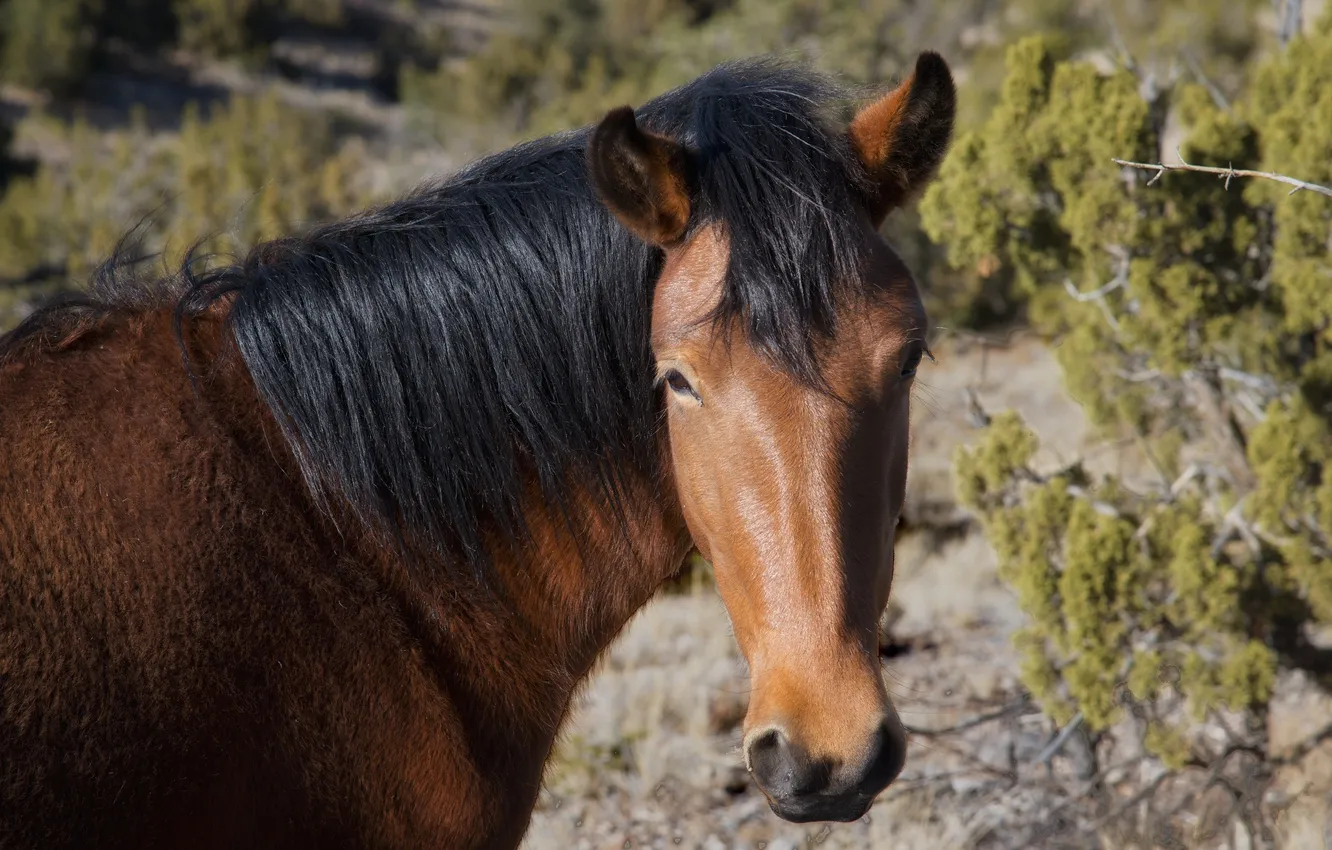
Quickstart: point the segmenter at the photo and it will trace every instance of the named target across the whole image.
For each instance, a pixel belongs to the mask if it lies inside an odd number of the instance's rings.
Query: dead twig
[[[1269,396],[1275,396],[1280,391],[1277,383],[1269,376],[1257,375],[1226,367],[1219,367],[1217,371],[1218,376],[1222,379],[1243,385]]]
[[[1108,824],[1117,820],[1129,811],[1155,794],[1158,789],[1167,779],[1172,778],[1173,774],[1167,771],[1158,775],[1149,783],[1127,799],[1119,803],[1116,807],[1106,814],[1094,820],[1082,830],[1084,834],[1094,834]]]
[[[1288,752],[1271,760],[1271,764],[1277,768],[1291,765],[1300,762],[1325,741],[1332,740],[1332,722],[1322,728],[1316,733],[1304,739],[1297,744]]]
[[[1019,780],[1017,773],[998,765],[993,764],[975,755],[970,745],[963,746],[953,742],[946,738],[932,741],[931,746],[949,753],[959,758],[968,765],[967,772],[983,774],[995,779],[1011,784],[1016,784]]]
[[[1113,279],[1091,291],[1084,292],[1079,290],[1069,278],[1064,280],[1065,289],[1069,296],[1080,303],[1094,303],[1103,314],[1107,322],[1115,333],[1119,333],[1120,325],[1105,299],[1111,293],[1128,285],[1131,266],[1131,258],[1129,252],[1118,246],[1113,246],[1110,252],[1117,260],[1117,269]]]
[[[1237,535],[1256,558],[1262,551],[1261,543],[1256,533],[1244,518],[1243,509],[1249,494],[1246,494],[1224,515],[1212,544],[1211,553],[1213,558],[1218,558],[1226,545]]]
[[[973,387],[969,386],[964,390],[967,404],[967,416],[968,424],[977,429],[984,428],[991,424],[992,419],[981,403],[978,396]]]
[[[1184,51],[1183,55],[1185,62],[1194,76],[1207,91],[1216,107],[1226,112],[1232,112],[1232,107],[1227,97],[1205,72],[1191,51]]]
[[[1030,700],[1024,698],[1008,704],[992,712],[974,717],[947,727],[932,729],[922,728],[909,725],[905,726],[906,731],[911,735],[929,738],[953,734],[973,728],[993,721],[1003,719],[1023,712],[1032,705]]]
[[[1188,163],[1176,150],[1180,160],[1179,164],[1155,163],[1145,163],[1116,159],[1111,160],[1120,166],[1157,172],[1148,182],[1149,186],[1157,182],[1165,172],[1178,170],[1212,174],[1224,180],[1227,190],[1232,178],[1238,177],[1267,179],[1289,185],[1293,187],[1289,194],[1293,195],[1299,191],[1306,190],[1332,197],[1332,188],[1312,183],[1278,173],[1233,168],[1233,166],[1221,167],[1205,166]]]
[[[1302,29],[1302,12],[1303,0],[1273,0],[1274,10],[1278,17],[1278,24],[1277,31],[1278,41],[1282,49],[1286,48],[1290,41],[1299,35]]]
[[[1053,758],[1064,746],[1081,725],[1084,719],[1082,711],[1078,711],[1075,715],[1036,758],[1035,762],[1039,764],[1048,764]]]
[[[1065,289],[1074,300],[1083,303],[1103,298],[1111,292],[1125,285],[1126,279],[1122,277],[1118,277],[1094,290],[1085,292],[1078,290],[1070,279],[1065,279]]]

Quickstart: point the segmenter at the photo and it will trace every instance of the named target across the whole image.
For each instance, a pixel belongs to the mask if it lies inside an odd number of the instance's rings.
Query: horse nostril
[[[768,795],[776,799],[784,799],[817,793],[826,789],[831,777],[831,765],[825,761],[811,759],[800,747],[793,745],[779,730],[769,730],[757,736],[748,744],[746,752],[749,768],[757,783]]]
[[[862,794],[868,796],[876,795],[890,784],[898,775],[905,763],[906,749],[905,735],[895,732],[886,724],[880,724],[870,748],[863,775],[857,784],[857,790]]]
[[[750,771],[762,785],[766,785],[766,779],[775,776],[781,769],[784,758],[785,738],[778,730],[771,729],[753,738],[748,744],[746,750],[746,762]]]

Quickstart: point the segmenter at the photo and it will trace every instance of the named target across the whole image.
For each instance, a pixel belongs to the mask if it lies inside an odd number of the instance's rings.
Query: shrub
[[[1128,733],[1168,772],[1199,768],[1215,779],[1236,755],[1254,759],[1232,810],[1257,838],[1268,835],[1257,805],[1274,769],[1264,722],[1279,670],[1298,666],[1326,676],[1332,663],[1306,640],[1307,626],[1332,623],[1332,432],[1332,261],[1332,200],[1309,191],[1287,198],[1288,186],[1172,171],[1150,186],[1153,172],[1117,168],[1112,157],[1157,163],[1165,127],[1178,123],[1185,137],[1180,152],[1189,162],[1293,173],[1314,183],[1332,180],[1332,20],[1330,15],[1313,35],[1258,66],[1247,92],[1230,110],[1196,84],[1182,84],[1153,94],[1127,69],[1106,73],[1067,59],[1059,41],[1037,36],[1011,47],[1000,102],[984,126],[963,136],[922,204],[926,233],[948,243],[951,261],[999,280],[1026,303],[1034,325],[1054,339],[1069,389],[1105,433],[1137,439],[1156,464],[1162,483],[1152,492],[1132,493],[1114,475],[1094,482],[1079,465],[1048,472],[1033,467],[1037,441],[1015,414],[996,415],[978,446],[960,451],[956,463],[959,498],[977,512],[1030,624],[1016,636],[1024,683],[1059,722],[1076,719],[1105,741]],[[1226,739],[1218,746],[1192,733],[1199,721],[1215,721]]]
[[[0,81],[67,95],[104,56],[103,46],[115,39],[149,52],[169,46],[208,56],[245,56],[259,49],[275,35],[275,23],[293,19],[326,26],[341,24],[344,15],[341,0],[0,0]]]
[[[192,106],[186,111],[178,137],[153,137],[140,118],[126,131],[102,136],[84,123],[43,122],[69,146],[68,161],[43,165],[34,176],[12,179],[0,201],[0,278],[25,279],[46,269],[55,277],[81,278],[107,258],[121,238],[134,228],[144,251],[165,253],[164,262],[174,263],[200,238],[206,251],[228,252],[352,212],[376,199],[365,184],[362,147],[355,138],[338,143],[323,117],[285,106],[271,93],[256,97],[238,96],[207,111]],[[13,304],[8,315],[0,314],[0,327],[14,319]]]
[[[0,81],[26,86],[62,89],[76,81],[86,71],[96,34],[93,23],[100,6],[97,0],[0,0]]]

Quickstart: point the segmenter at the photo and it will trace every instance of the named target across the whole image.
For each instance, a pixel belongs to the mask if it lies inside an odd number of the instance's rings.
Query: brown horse
[[[42,309],[0,342],[0,848],[514,848],[525,834],[546,761],[576,689],[608,644],[695,546],[710,560],[753,679],[744,740],[745,763],[777,814],[793,821],[858,819],[902,767],[907,741],[880,676],[875,625],[888,599],[907,465],[909,399],[927,324],[912,277],[876,231],[883,218],[929,181],[951,137],[955,89],[943,59],[923,53],[908,81],[855,113],[847,92],[809,71],[760,61],[727,65],[634,111],[618,108],[595,127],[522,145],[371,213],[258,247],[234,264],[145,284],[115,262],[96,276],[90,297]]]

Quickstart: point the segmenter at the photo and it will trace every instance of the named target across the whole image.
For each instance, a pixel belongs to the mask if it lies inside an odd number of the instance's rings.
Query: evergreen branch
[[[1224,179],[1227,190],[1232,178],[1239,177],[1267,179],[1293,186],[1290,196],[1302,190],[1312,191],[1332,198],[1332,188],[1304,181],[1283,174],[1243,169],[1236,169],[1230,166],[1224,168],[1190,164],[1176,150],[1180,160],[1178,164],[1134,162],[1115,158],[1113,162],[1124,167],[1157,172],[1148,182],[1149,186],[1157,182],[1165,172],[1178,170],[1212,174]]]

